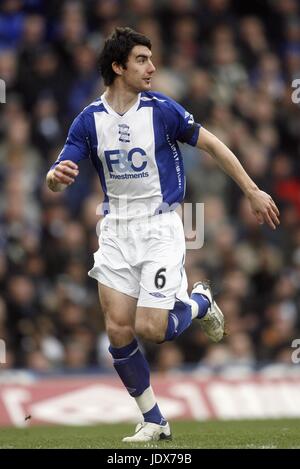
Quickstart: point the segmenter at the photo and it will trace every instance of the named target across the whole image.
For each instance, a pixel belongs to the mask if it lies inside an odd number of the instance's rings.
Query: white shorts
[[[133,220],[125,222],[113,220],[106,216],[101,224],[101,231],[99,239],[99,249],[94,255],[94,266],[87,274],[104,285],[138,299],[137,305],[141,306],[168,309],[173,309],[176,299],[186,302],[188,301],[186,272],[184,268],[185,252],[185,237],[182,222],[177,213],[173,211],[144,219]]]

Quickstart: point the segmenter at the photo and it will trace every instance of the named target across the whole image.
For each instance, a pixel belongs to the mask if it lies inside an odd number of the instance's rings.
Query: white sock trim
[[[139,408],[143,414],[149,411],[155,406],[157,402],[152,388],[150,385],[140,396],[136,397],[135,398],[137,404]]]
[[[196,301],[192,299],[190,299],[189,302],[191,306],[192,319],[195,319],[197,316],[199,311],[199,307]]]

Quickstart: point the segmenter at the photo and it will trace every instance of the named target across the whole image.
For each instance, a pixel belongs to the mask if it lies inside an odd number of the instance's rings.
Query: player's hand
[[[250,203],[252,211],[256,218],[259,223],[262,224],[265,222],[274,230],[280,223],[279,218],[280,214],[278,209],[275,203],[269,194],[268,194],[263,191],[259,190],[253,192],[248,196]]]
[[[73,162],[69,160],[64,160],[66,161],[61,161],[55,168],[53,171],[52,176],[53,180],[57,183],[68,185],[69,185],[75,182],[75,180],[79,173],[78,166]]]

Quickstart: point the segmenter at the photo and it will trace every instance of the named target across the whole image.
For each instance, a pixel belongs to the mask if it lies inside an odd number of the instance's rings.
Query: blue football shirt
[[[183,161],[178,142],[186,143],[195,146],[198,139],[200,125],[195,123],[192,115],[174,100],[160,93],[154,92],[140,92],[135,103],[124,115],[117,114],[108,104],[103,93],[99,100],[92,103],[81,112],[71,125],[66,142],[57,160],[52,167],[64,160],[71,160],[77,163],[83,159],[90,158],[98,174],[105,197],[103,209],[115,218],[132,218],[151,215],[173,208],[183,200],[185,191],[185,179]]]

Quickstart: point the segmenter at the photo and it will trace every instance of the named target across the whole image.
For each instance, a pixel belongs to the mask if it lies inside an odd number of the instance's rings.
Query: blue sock
[[[155,404],[155,406],[149,411],[143,414],[144,418],[144,421],[147,422],[156,423],[160,425],[164,425],[167,421],[162,415],[159,408],[157,404]]]
[[[179,336],[182,332],[190,326],[192,320],[191,305],[187,304],[180,301],[175,303],[174,309],[169,312],[168,323],[165,336],[165,341],[170,341],[174,339]]]
[[[200,319],[205,316],[210,306],[210,302],[208,298],[206,296],[199,293],[194,293],[191,295],[191,299],[195,301],[198,305],[198,313],[197,318]]]
[[[150,386],[150,373],[149,366],[145,358],[139,349],[136,339],[135,339],[128,345],[123,347],[117,348],[110,345],[109,350],[114,359],[114,366],[125,387],[126,387],[129,393],[133,397],[137,397],[142,395]],[[145,421],[155,423],[165,422],[165,420],[161,413],[157,404],[155,403],[153,408],[143,414]]]
[[[141,395],[150,385],[150,374],[149,365],[140,351],[136,339],[134,339],[129,345],[118,348],[112,347],[110,344],[109,350],[114,359],[114,366],[124,385],[127,389],[130,395],[134,397]]]

